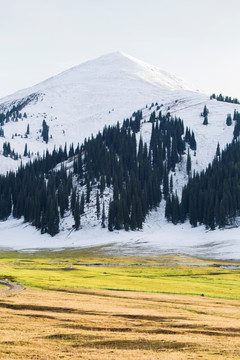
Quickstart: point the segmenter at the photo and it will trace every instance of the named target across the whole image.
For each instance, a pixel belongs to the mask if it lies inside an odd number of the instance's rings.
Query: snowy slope
[[[142,109],[144,118],[147,122],[151,113],[156,107],[149,109],[150,104],[157,102],[164,105],[160,108],[163,113],[170,112],[172,116],[182,117],[184,124],[194,131],[197,143],[196,155],[191,151],[193,169],[200,171],[205,168],[215,155],[218,141],[223,149],[233,138],[233,126],[226,126],[226,117],[236,109],[240,112],[240,106],[211,100],[208,95],[194,90],[176,77],[148,64],[122,53],[113,53],[85,63],[66,71],[31,88],[23,90],[0,100],[0,111],[5,110],[33,94],[37,94],[23,110],[27,112],[27,118],[14,123],[10,122],[4,125],[5,138],[0,138],[0,151],[3,142],[9,141],[13,149],[23,155],[25,143],[34,157],[37,152],[42,153],[47,147],[51,150],[54,146],[82,142],[84,138],[96,133],[103,128],[105,124],[114,124],[130,116],[135,110]],[[94,246],[102,244],[112,244],[112,250],[133,253],[139,249],[139,253],[164,253],[171,252],[197,256],[240,260],[240,247],[238,243],[239,229],[230,229],[223,231],[206,232],[203,226],[192,230],[188,224],[176,226],[167,223],[164,217],[163,203],[159,210],[149,216],[141,232],[121,232],[110,233],[105,229],[101,229],[95,215],[90,209],[81,221],[83,229],[77,232],[71,232],[73,220],[67,217],[61,224],[62,230],[56,237],[51,238],[47,235],[42,235],[33,227],[13,219],[0,223],[0,246],[20,249]],[[173,175],[175,189],[180,195],[182,187],[187,181],[185,156]],[[11,169],[16,169],[20,162],[0,156],[1,163],[0,172],[4,173]],[[43,142],[39,132],[44,118],[50,127],[51,139],[47,145]],[[150,142],[151,124],[142,123],[141,134],[145,142]],[[202,125],[203,119],[200,115],[205,104],[209,110],[209,126]],[[30,134],[27,140],[24,136],[28,123],[30,127]],[[109,194],[104,195],[108,200]]]

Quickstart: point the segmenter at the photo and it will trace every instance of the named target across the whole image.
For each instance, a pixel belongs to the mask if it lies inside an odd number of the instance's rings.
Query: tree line
[[[223,96],[222,94],[216,95],[214,92],[210,97],[210,99],[216,99],[218,101],[227,102],[229,103],[240,104],[239,100],[236,98],[232,98],[229,96]]]

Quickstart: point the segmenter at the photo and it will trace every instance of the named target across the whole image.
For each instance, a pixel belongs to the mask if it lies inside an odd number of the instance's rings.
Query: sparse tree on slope
[[[74,213],[75,229],[75,230],[79,230],[80,224],[80,209],[79,196],[78,194],[77,199],[75,205]]]

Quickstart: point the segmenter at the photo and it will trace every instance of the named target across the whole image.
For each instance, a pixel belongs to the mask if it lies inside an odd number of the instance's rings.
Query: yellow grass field
[[[101,249],[97,249],[28,254],[16,253],[0,253],[0,278],[22,283],[24,290],[4,293],[6,286],[0,286],[0,360],[26,360],[30,359],[49,360],[62,359],[113,360],[117,359],[148,360],[215,359],[240,359],[240,268],[219,267],[224,263],[185,258],[181,256],[164,256],[152,258],[143,258],[102,256]]]
[[[8,360],[31,359],[51,360],[56,359],[104,359],[108,360],[123,359],[159,359],[163,360],[188,359],[240,359],[240,308],[238,300],[218,300],[204,297],[140,293],[116,291],[96,290],[80,290],[50,291],[28,288],[9,297],[5,296],[0,297],[0,358]]]

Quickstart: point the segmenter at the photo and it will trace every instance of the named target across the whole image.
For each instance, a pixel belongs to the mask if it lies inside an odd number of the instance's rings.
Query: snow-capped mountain
[[[192,88],[176,77],[153,66],[122,53],[113,53],[79,65],[30,88],[18,92],[0,100],[0,113],[4,113],[16,106],[23,104],[22,113],[26,112],[26,117],[22,117],[17,121],[9,121],[3,125],[4,137],[0,137],[0,153],[5,142],[9,142],[12,149],[22,156],[20,160],[14,160],[0,154],[1,161],[0,174],[12,169],[17,169],[21,161],[26,162],[30,159],[23,156],[25,145],[33,158],[47,149],[51,150],[55,147],[80,143],[87,138],[101,130],[106,125],[121,123],[123,119],[131,116],[134,111],[143,110],[143,123],[141,129],[141,135],[144,141],[150,143],[151,126],[148,122],[151,112],[156,109],[155,103],[161,104],[161,110],[163,114],[169,113],[173,116],[180,117],[189,128],[194,131],[197,143],[197,153],[191,152],[192,160],[192,169],[198,171],[204,169],[215,156],[217,144],[222,148],[233,139],[233,126],[226,126],[226,119],[228,113],[233,114],[235,108],[240,112],[240,105],[210,100],[208,95]],[[48,235],[42,235],[31,226],[24,227],[21,221],[12,219],[0,224],[0,246],[5,246],[25,248],[29,247],[84,246],[122,241],[126,244],[131,239],[130,251],[137,244],[146,251],[145,243],[155,244],[150,249],[156,248],[160,251],[161,246],[166,251],[176,249],[181,252],[195,255],[202,249],[198,256],[205,255],[204,248],[210,237],[214,243],[213,235],[206,235],[205,229],[190,229],[189,225],[175,226],[166,223],[162,204],[156,213],[150,215],[144,227],[143,232],[111,234],[99,227],[92,228],[98,225],[91,210],[83,221],[83,229],[79,232],[70,232],[66,229],[71,225],[67,219],[62,225],[63,231],[50,242]],[[186,155],[178,165],[173,175],[174,189],[180,193],[183,185],[187,182],[186,165]],[[42,123],[44,119],[49,127],[49,144],[44,143],[41,133]],[[205,104],[209,110],[209,126],[204,126],[200,115]],[[17,228],[20,235],[20,245],[14,245],[13,235]],[[234,248],[238,234],[234,232],[233,238]],[[194,244],[189,240],[192,236],[196,236]],[[212,256],[219,257],[218,248]],[[176,242],[176,238],[181,238],[181,244]],[[95,242],[96,230],[99,241]],[[29,133],[26,137],[26,131],[29,124]]]
[[[0,151],[4,142],[8,141],[17,153],[23,154],[26,143],[30,153],[36,154],[38,151],[40,155],[47,146],[51,150],[55,146],[62,146],[66,143],[81,143],[86,138],[96,133],[103,128],[105,124],[114,124],[118,121],[122,121],[124,117],[129,117],[133,112],[154,102],[168,103],[180,98],[188,98],[200,94],[195,92],[180,79],[168,73],[125,54],[117,52],[81,64],[30,88],[18,92],[0,100],[0,112],[5,112],[12,107],[25,102],[27,104],[22,111],[27,113],[27,119],[22,117],[22,121],[6,123],[4,127],[4,138],[0,138]],[[40,132],[44,118],[49,128],[50,142],[46,145],[42,140]],[[19,162],[3,159],[6,166],[1,167],[0,172],[19,166]],[[31,132],[26,139],[25,135],[28,123]]]

